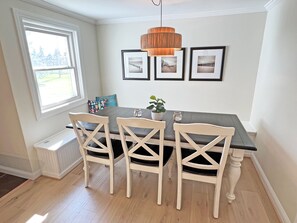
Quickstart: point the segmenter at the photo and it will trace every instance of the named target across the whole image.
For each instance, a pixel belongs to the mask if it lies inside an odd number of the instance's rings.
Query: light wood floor
[[[56,222],[69,222],[73,223],[78,222],[114,222],[190,222],[213,223],[219,222],[238,223],[278,223],[279,221],[250,159],[246,157],[243,162],[241,178],[237,186],[236,193],[237,199],[229,205],[225,196],[228,186],[228,179],[224,176],[221,195],[219,219],[214,219],[212,215],[213,201],[213,185],[189,181],[183,181],[182,211],[176,210],[176,174],[173,174],[172,181],[168,180],[166,167],[164,172],[163,191],[163,201],[161,206],[156,205],[157,193],[157,175],[151,174],[134,172],[133,181],[132,197],[129,199],[125,197],[126,184],[125,163],[123,159],[115,167],[115,195],[109,195],[109,173],[108,168],[96,164],[91,166],[90,188],[86,189],[84,185],[84,178],[81,164],[61,180],[57,180],[45,177],[41,177],[34,181],[29,181],[0,200],[0,222]]]

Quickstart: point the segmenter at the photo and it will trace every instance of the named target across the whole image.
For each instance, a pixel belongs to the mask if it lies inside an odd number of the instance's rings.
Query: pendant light
[[[149,29],[147,34],[142,35],[141,38],[141,50],[146,51],[148,52],[148,56],[157,56],[174,55],[174,51],[176,50],[180,50],[181,48],[182,38],[181,34],[175,33],[175,29],[171,27],[162,27],[162,0],[160,0],[158,4],[157,4],[152,0],[152,3],[156,6],[160,6],[161,10],[161,14],[160,27],[154,27]]]

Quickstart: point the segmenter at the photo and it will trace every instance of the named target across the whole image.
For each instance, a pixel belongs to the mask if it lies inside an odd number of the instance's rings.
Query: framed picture
[[[206,81],[222,81],[222,77],[224,64],[225,46],[219,46],[217,47],[207,47],[191,48],[190,55],[190,71],[189,80]]]
[[[184,80],[185,62],[185,48],[183,48],[179,51],[175,51],[175,55],[173,56],[167,56],[155,57],[154,65],[155,69],[155,80]]]
[[[122,64],[123,80],[149,80],[150,78],[150,61],[147,52],[146,52],[140,50],[123,50],[121,51],[122,57]]]

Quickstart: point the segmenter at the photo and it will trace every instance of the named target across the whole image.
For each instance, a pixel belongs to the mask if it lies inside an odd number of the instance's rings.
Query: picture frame
[[[190,70],[189,80],[192,81],[222,81],[223,72],[224,64],[225,50],[226,46],[214,46],[212,47],[194,47],[190,48],[190,65],[189,72]]]
[[[137,49],[133,49],[131,50],[121,50],[122,62],[122,74],[123,80],[150,80],[150,60],[148,56],[147,52],[142,51]]]
[[[183,48],[181,50],[177,51],[175,51],[175,55],[173,56],[165,56],[155,57],[154,62],[154,68],[155,80],[175,80],[179,81],[179,80],[183,81],[185,76],[185,54],[186,50],[187,49]]]

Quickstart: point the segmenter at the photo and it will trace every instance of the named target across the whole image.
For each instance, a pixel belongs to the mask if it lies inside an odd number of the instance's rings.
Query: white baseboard
[[[270,183],[258,161],[255,155],[252,153],[250,156],[253,163],[257,172],[270,199],[276,211],[276,212],[282,223],[291,223],[291,222],[283,207],[278,198]]]
[[[42,174],[41,170],[40,169],[34,172],[33,173],[9,167],[7,167],[0,165],[0,172],[16,176],[27,179],[34,180],[41,176]],[[77,160],[66,169],[62,172],[58,174],[50,173],[44,173],[44,175],[55,178],[60,179],[62,178],[68,173],[82,161],[82,157],[81,157]]]
[[[41,176],[41,170],[36,171],[32,173],[33,172],[29,172],[13,168],[7,167],[0,165],[0,172],[1,172],[12,175],[20,177],[27,179],[35,180],[36,179],[40,176]]]

